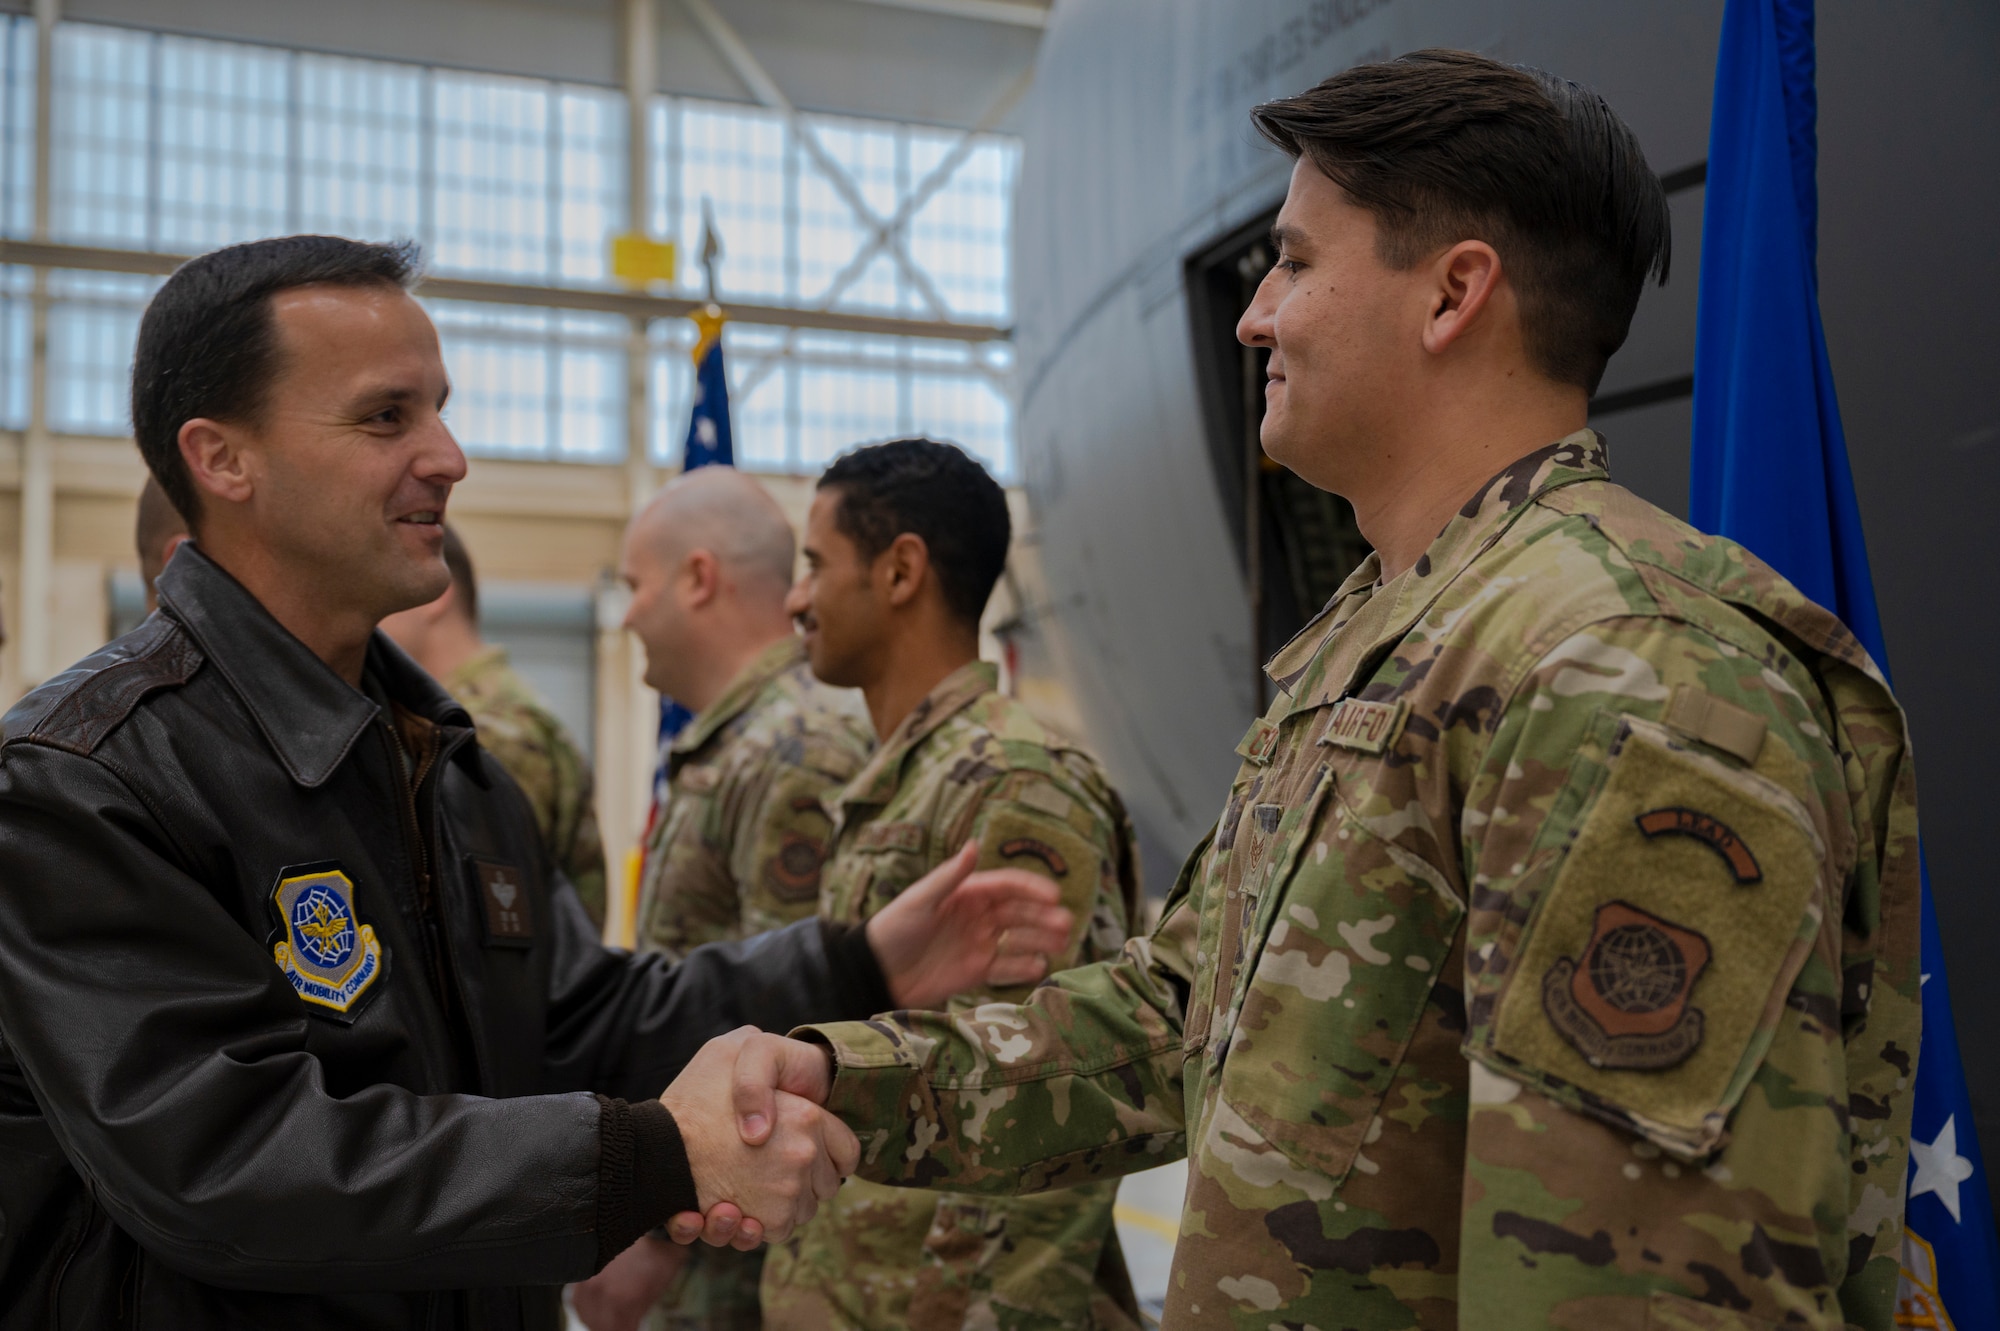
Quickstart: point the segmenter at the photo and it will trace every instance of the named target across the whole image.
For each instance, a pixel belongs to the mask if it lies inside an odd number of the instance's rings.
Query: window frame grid
[[[571,215],[622,229],[626,167],[622,94],[599,87],[90,22],[64,21],[57,50],[57,114],[116,89],[108,108],[142,99],[146,123],[134,140],[115,118],[56,128],[51,239],[131,244],[130,228],[113,220],[137,203],[145,248],[166,249],[168,235],[235,237],[232,227],[258,234],[279,217],[290,232],[331,220],[367,232],[366,214],[323,202],[350,189],[402,218],[384,229],[406,230],[397,200],[414,189],[414,229],[429,253],[447,252],[441,195],[522,194],[499,167],[480,175],[478,145],[459,145],[462,179],[442,179],[440,151],[448,135],[478,136],[441,115],[446,81],[470,103],[508,95],[540,109],[539,260],[526,271],[511,261],[532,234],[494,237],[493,257],[437,266],[439,273],[563,285],[585,242]],[[947,304],[969,291],[977,314],[1003,322],[1011,315],[1011,196],[1019,177],[1019,140],[852,116],[773,117],[769,109],[661,94],[646,119],[652,175],[648,212],[684,255],[675,288],[703,296],[696,171],[747,184],[729,211],[775,206],[757,230],[777,229],[777,246],[739,244],[737,259],[760,265],[778,303],[908,316],[934,312],[911,269]],[[872,438],[946,424],[915,419],[930,385],[957,382],[964,402],[998,402],[980,423],[981,453],[1005,480],[1015,475],[1010,357],[991,348],[912,338],[877,339],[812,330],[732,330],[726,339],[733,396],[776,394],[775,410],[755,412],[783,436],[743,450],[749,466],[811,471],[804,441],[822,451],[828,414],[811,400],[830,374],[858,376],[840,400],[878,404],[832,413]],[[625,374],[609,369],[629,348],[567,327],[562,311],[546,311],[540,331],[439,318],[440,334],[455,344],[537,349],[542,366],[538,450],[467,438],[468,451],[507,457],[574,458],[563,432],[579,419],[616,448],[592,448],[591,461],[623,460]],[[0,234],[26,235],[32,227],[34,21],[11,15],[0,41]],[[307,125],[339,124],[338,92],[307,93],[308,69],[331,90],[347,79],[411,77],[415,124],[402,130],[403,109],[387,108],[366,129],[386,142],[414,133],[414,167],[391,150],[309,148]],[[652,367],[650,450],[658,461],[678,460],[690,375]],[[56,295],[50,317],[59,324],[136,317],[142,307],[109,295]],[[830,224],[832,244],[816,240],[827,286],[867,250],[868,260],[841,291],[805,298],[808,239]],[[802,139],[802,124],[849,176],[875,218],[855,214]],[[222,187],[217,197],[168,198],[167,160],[184,176],[197,175],[205,155]],[[649,336],[648,357],[687,356],[691,327]],[[15,373],[11,310],[25,297],[0,290],[0,354]],[[121,419],[51,421],[71,432],[124,433]],[[578,356],[605,358],[572,393],[564,366]],[[115,161],[142,166],[141,200],[116,183]],[[14,397],[11,377],[0,388],[0,424],[15,424]],[[689,115],[706,118],[710,142],[690,150]],[[187,71],[227,72],[233,59],[256,78],[193,77]],[[729,148],[776,131],[775,152]],[[110,381],[125,368],[108,362],[78,372]],[[864,385],[893,380],[892,411]],[[119,74],[134,58],[145,72],[141,90]],[[733,288],[727,247],[719,271],[725,302]],[[512,142],[491,144],[491,158],[505,164]],[[952,419],[967,422],[987,408],[959,407]],[[576,111],[574,96],[599,102],[598,112]],[[481,240],[453,241],[477,255]],[[248,121],[282,119],[277,131]],[[886,244],[876,228],[894,222]],[[956,155],[941,181],[930,177]]]

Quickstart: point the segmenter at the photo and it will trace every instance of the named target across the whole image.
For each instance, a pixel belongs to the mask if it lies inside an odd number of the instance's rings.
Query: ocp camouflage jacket
[[[1187,1152],[1191,1176],[1164,1321],[1167,1327],[1890,1327],[1893,1313],[1918,1009],[1918,876],[1913,772],[1902,713],[1848,630],[1738,545],[1698,533],[1607,482],[1600,439],[1584,431],[1511,465],[1468,502],[1411,570],[1379,587],[1372,559],[1270,667],[1279,694],[1238,747],[1243,761],[1216,829],[1185,867],[1158,930],[1113,961],[1059,975],[1022,1006],[809,1028],[839,1061],[832,1104],[864,1138],[889,1130],[863,1172],[886,1182],[1012,1193],[1138,1169]]]
[[[872,743],[856,696],[815,681],[799,640],[789,636],[765,649],[675,738],[668,751],[668,791],[660,813],[646,835],[640,882],[638,945],[676,957],[703,943],[749,936],[817,914],[831,819],[822,802],[861,769]]]

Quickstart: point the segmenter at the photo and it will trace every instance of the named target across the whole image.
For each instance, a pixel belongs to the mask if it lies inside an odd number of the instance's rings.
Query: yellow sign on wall
[[[638,233],[623,233],[611,238],[611,271],[616,278],[630,286],[643,287],[656,283],[670,283],[674,281],[676,268],[676,245],[670,241],[659,241]]]

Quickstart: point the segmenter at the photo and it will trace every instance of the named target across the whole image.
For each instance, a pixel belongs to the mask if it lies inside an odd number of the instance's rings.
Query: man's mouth
[[[396,520],[399,524],[416,525],[439,525],[442,520],[442,510],[423,510],[413,513],[404,515]]]

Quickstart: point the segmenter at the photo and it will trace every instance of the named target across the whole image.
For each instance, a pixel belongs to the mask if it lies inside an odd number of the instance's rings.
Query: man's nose
[[[414,469],[417,476],[429,483],[455,484],[465,478],[468,468],[466,456],[449,428],[441,419],[437,419],[426,433],[424,445]]]
[[[796,619],[806,613],[810,607],[810,598],[805,580],[803,578],[793,584],[786,596],[784,606],[786,613]]]
[[[1241,317],[1236,328],[1236,337],[1244,345],[1260,347],[1273,347],[1275,343],[1274,327],[1275,297],[1272,293],[1271,275],[1276,272],[1275,267],[1261,282],[1250,305]]]

